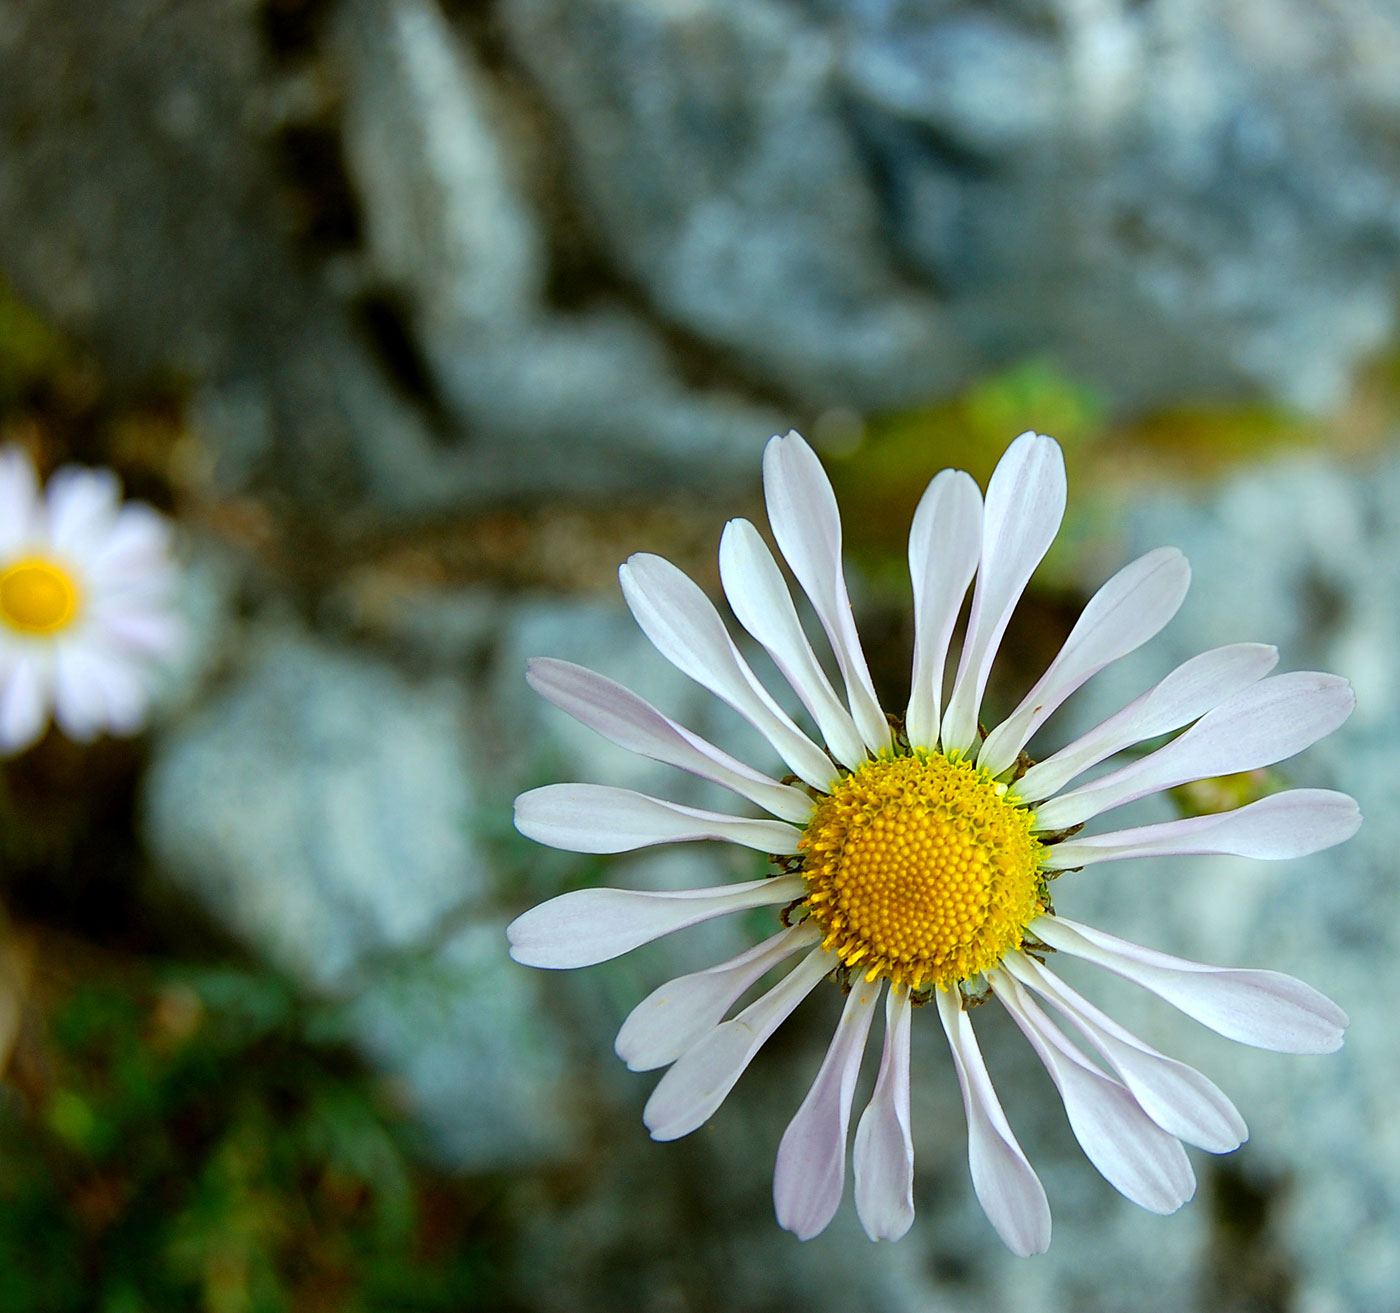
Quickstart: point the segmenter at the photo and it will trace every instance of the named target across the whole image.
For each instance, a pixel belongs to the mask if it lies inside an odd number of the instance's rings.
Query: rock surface
[[[494,876],[476,832],[483,822],[464,746],[470,734],[460,691],[444,679],[416,685],[372,657],[352,655],[286,628],[255,639],[235,680],[163,740],[148,782],[146,824],[150,844],[164,869],[216,922],[311,991],[343,1001],[348,1032],[376,1064],[398,1079],[443,1161],[460,1169],[501,1170],[561,1155],[572,1147],[577,1121],[562,1097],[565,1049],[539,1002],[540,984],[507,959],[502,920],[490,911]]]
[[[948,395],[981,374],[1043,354],[1121,409],[1235,396],[1325,408],[1390,328],[1400,252],[1397,140],[1400,17],[1389,7],[1260,0],[1216,11],[1182,0],[1147,5],[1007,3],[972,10],[932,0],[871,4],[825,0],[508,0],[451,8],[433,0],[329,0],[301,5],[7,2],[0,33],[9,72],[0,93],[0,273],[56,323],[92,344],[122,385],[185,379],[220,489],[292,493],[307,508],[426,514],[508,498],[742,485],[764,435],[838,406],[879,413]],[[276,11],[306,10],[301,36],[280,35]]]
[[[770,0],[499,0],[514,52],[536,78],[566,136],[602,242],[668,315],[755,362],[797,395],[864,408],[904,404],[1047,346],[1070,371],[1128,405],[1251,391],[1314,407],[1336,399],[1349,365],[1390,323],[1385,275],[1398,258],[1394,141],[1379,126],[1397,113],[1393,92],[1369,72],[1338,80],[1320,72],[1344,51],[1364,51],[1378,65],[1400,58],[1400,18],[1392,11],[1308,7],[1272,0],[1212,13],[1193,3],[954,6],[937,0],[793,5]]]
[[[313,989],[342,990],[366,962],[424,942],[447,915],[484,897],[489,882],[472,836],[474,790],[462,749],[462,703],[450,684],[413,688],[391,669],[284,633],[257,641],[235,685],[207,704],[166,742],[150,784],[150,829],[161,861],[231,928],[259,945],[275,963]]]

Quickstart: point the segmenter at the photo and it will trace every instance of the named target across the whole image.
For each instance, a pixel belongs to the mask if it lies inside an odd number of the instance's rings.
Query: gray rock
[[[463,754],[463,706],[453,685],[441,682],[416,688],[379,662],[338,651],[290,632],[264,634],[253,646],[244,671],[160,743],[148,783],[145,813],[149,841],[168,875],[195,896],[218,921],[305,985],[319,991],[346,991],[372,960],[432,943],[446,914],[480,902],[490,887],[485,862],[473,839],[474,790]]]
[[[1400,67],[1400,20],[1391,10],[1303,7],[1275,0],[1209,13],[1187,0],[1145,6],[1005,4],[973,10],[932,0],[875,4],[708,0],[678,6],[643,0],[502,0],[513,52],[534,74],[566,137],[601,240],[668,316],[751,361],[804,398],[859,407],[895,406],[955,388],[972,373],[1043,351],[1120,405],[1160,404],[1185,396],[1259,394],[1313,408],[1336,401],[1353,366],[1390,331],[1388,285],[1400,254],[1393,95],[1371,69]]]
[[[293,71],[278,66],[260,40],[257,8],[232,0],[182,11],[148,0],[93,6],[14,0],[0,31],[8,74],[0,83],[0,272],[51,321],[95,349],[104,368],[124,387],[180,378],[218,493],[270,492],[308,508],[334,535],[344,525],[543,493],[585,495],[748,475],[754,450],[782,419],[733,389],[690,387],[655,328],[615,304],[554,316],[541,304],[545,235],[513,183],[512,137],[490,111],[488,81],[427,0],[345,7],[341,39]],[[343,81],[348,89],[343,135],[327,88]]]
[[[398,959],[375,972],[346,1010],[346,1024],[359,1047],[378,1067],[397,1076],[407,1096],[408,1109],[428,1131],[437,1159],[457,1171],[508,1172],[577,1155],[582,1105],[570,1096],[567,1043],[548,1010],[548,983],[508,959],[504,919],[488,918],[460,927],[429,953]]]
[[[889,181],[895,241],[930,279],[949,290],[949,310],[976,353],[1048,349],[1067,367],[1121,402],[1158,404],[1180,395],[1260,393],[1314,409],[1341,397],[1351,365],[1387,333],[1392,317],[1375,294],[1374,276],[1397,255],[1394,143],[1379,125],[1395,110],[1366,77],[1325,79],[1326,51],[1367,46],[1381,62],[1400,58],[1396,13],[1307,8],[1277,0],[1206,11],[1187,1],[1146,6],[1005,4],[976,12],[930,0],[903,0],[890,5],[836,7],[847,78],[867,148]]]
[[[643,282],[660,310],[710,340],[740,353],[787,389],[822,404],[897,405],[925,396],[970,364],[926,288],[910,287],[885,243],[880,210],[855,139],[841,113],[832,38],[789,5],[713,0],[677,7],[641,0],[506,0],[501,9],[513,49],[540,84],[568,141],[602,241],[622,268]]]
[[[314,512],[331,532],[511,498],[744,485],[765,436],[835,405],[869,413],[920,404],[1029,354],[1046,354],[1117,406],[1140,407],[1232,394],[1324,407],[1389,329],[1400,242],[1396,122],[1400,21],[1391,7],[1254,0],[1216,12],[1182,0],[1147,5],[1010,3],[972,10],[931,0],[687,0],[507,0],[449,22],[437,0],[341,0],[302,48],[274,50],[245,0],[176,8],[150,0],[89,4],[9,0],[0,32],[0,268],[18,293],[87,345],[123,387],[180,378],[219,493],[268,492]]]
[[[366,2],[345,5],[339,29],[348,82],[345,125],[347,160],[365,208],[368,259],[375,275],[403,295],[443,404],[454,419],[485,437],[460,453],[447,484],[450,498],[481,500],[520,489],[578,496],[625,488],[650,489],[685,482],[699,470],[736,484],[751,468],[760,443],[782,419],[730,393],[684,386],[659,333],[617,304],[562,315],[545,304],[545,235],[506,148],[513,136],[486,74],[431,0],[395,0],[390,5]],[[556,457],[566,443],[570,459]]]
[[[509,962],[502,915],[491,909],[495,875],[482,841],[491,824],[478,800],[491,772],[464,749],[474,738],[461,690],[444,676],[413,683],[376,658],[352,655],[284,626],[258,635],[234,679],[160,742],[147,787],[145,829],[163,870],[225,928],[309,990],[340,1000],[338,1030],[396,1085],[406,1107],[423,1125],[436,1160],[457,1171],[509,1171],[575,1155],[581,1116],[565,1090],[567,1045],[546,1007],[547,981]]]
[[[544,288],[543,235],[519,188],[486,76],[455,36],[433,0],[396,0],[393,4],[351,3],[344,7],[341,29],[351,79],[344,123],[347,152],[366,199],[367,244],[382,277],[411,296],[430,333],[441,324],[509,332],[534,314]]]

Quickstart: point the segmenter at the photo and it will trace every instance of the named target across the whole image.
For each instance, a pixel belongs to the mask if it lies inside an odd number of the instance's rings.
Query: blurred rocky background
[[[54,736],[0,772],[0,888],[9,921],[0,950],[0,1308],[17,1313],[471,1310],[951,1310],[1396,1313],[1400,1304],[1400,1052],[1389,1002],[1400,983],[1394,792],[1400,788],[1400,352],[1400,3],[1383,0],[0,0],[0,435],[53,464],[106,464],[180,523],[194,643],[148,736],[82,750]],[[630,551],[663,551],[711,588],[723,520],[757,512],[761,445],[792,425],[823,446],[844,508],[862,628],[891,705],[903,699],[911,634],[903,555],[908,516],[929,474],[951,462],[985,477],[1007,440],[1028,426],[1059,436],[1071,462],[1071,518],[1013,630],[992,703],[1009,707],[1049,657],[1090,590],[1138,550],[1173,542],[1193,559],[1193,595],[1164,638],[1094,682],[1044,738],[1065,738],[1203,647],[1245,639],[1280,643],[1286,667],[1336,669],[1357,684],[1359,713],[1287,777],[1355,792],[1369,821],[1346,848],[1276,868],[1227,859],[1112,868],[1058,892],[1061,909],[1174,953],[1289,970],[1329,990],[1354,1017],[1342,1056],[1301,1060],[1239,1051],[1157,1007],[1086,985],[1152,1042],[1204,1067],[1236,1096],[1256,1139],[1226,1160],[1197,1155],[1200,1197],[1173,1219],[1149,1218],[1115,1195],[1080,1157],[1048,1081],[1009,1024],[981,1026],[1008,1113],[1050,1190],[1057,1236],[1047,1257],[1013,1260],[981,1218],[967,1180],[961,1110],[940,1035],[916,1027],[917,1227],[899,1246],[870,1246],[847,1203],[828,1235],[801,1246],[772,1222],[769,1164],[836,1015],[819,995],[776,1040],[711,1124],[683,1143],[653,1146],[639,1122],[650,1079],[626,1074],[609,1051],[620,1018],[659,981],[740,946],[742,926],[713,926],[584,974],[532,974],[505,958],[503,925],[527,904],[585,882],[691,885],[757,874],[748,858],[706,845],[603,862],[534,848],[511,830],[509,801],[522,787],[574,776],[701,796],[565,721],[524,687],[525,658],[553,654],[605,670],[699,731],[757,756],[741,725],[653,654],[620,604],[614,568]]]

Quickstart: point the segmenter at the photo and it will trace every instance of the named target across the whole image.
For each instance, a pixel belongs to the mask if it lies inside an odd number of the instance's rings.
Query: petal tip
[[[1049,1248],[1051,1240],[1050,1228],[1048,1223],[1043,1233],[1018,1239],[1014,1242],[1003,1237],[1004,1242],[1012,1253],[1018,1257],[1026,1258],[1033,1257],[1046,1253]]]
[[[883,1241],[895,1242],[903,1238],[911,1228],[914,1220],[914,1213],[912,1209],[899,1211],[881,1219],[873,1219],[861,1216],[860,1221],[867,1238],[872,1242],[877,1243]]]

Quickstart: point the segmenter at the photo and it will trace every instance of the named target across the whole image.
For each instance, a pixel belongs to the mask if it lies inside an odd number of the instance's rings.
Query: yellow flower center
[[[1031,832],[1034,812],[1007,800],[1005,787],[965,760],[951,760],[939,753],[917,750],[913,755],[867,761],[855,772],[840,779],[819,803],[799,843],[804,854],[805,910],[824,933],[824,947],[837,953],[844,964],[865,969],[867,981],[882,975],[913,989],[932,984],[945,989],[996,965],[1008,950],[1021,945],[1026,925],[1047,906],[1045,883],[1038,867],[1043,848]]]
[[[72,620],[78,609],[79,590],[69,571],[51,561],[31,556],[15,562],[0,573],[0,620],[11,629],[28,633],[52,633],[62,629]]]

